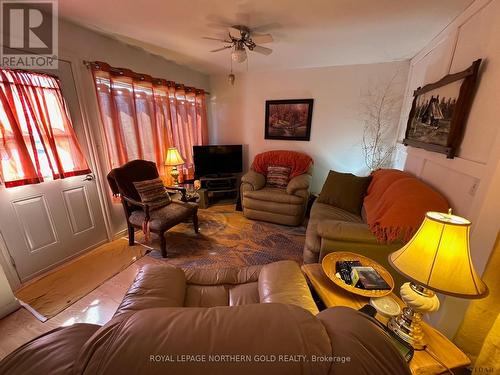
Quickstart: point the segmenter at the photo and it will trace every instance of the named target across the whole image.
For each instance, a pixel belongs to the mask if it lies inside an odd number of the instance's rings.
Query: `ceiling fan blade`
[[[273,51],[272,49],[266,47],[258,46],[258,45],[253,48],[253,52],[255,52],[266,55],[270,55]]]
[[[256,34],[252,33],[251,36],[252,41],[257,44],[263,44],[273,42],[273,36],[272,38],[271,34]]]
[[[273,23],[265,24],[251,28],[252,32],[261,33],[266,33],[273,30],[280,29],[282,28],[282,25],[276,22]]]
[[[229,26],[229,28],[232,28],[239,31],[246,31],[250,29],[244,24],[237,24]]]
[[[224,46],[224,47],[209,51],[210,52],[216,52],[224,50],[233,47],[231,46]]]
[[[223,42],[228,42],[224,39],[219,38],[207,37],[202,37],[202,39],[211,40]]]

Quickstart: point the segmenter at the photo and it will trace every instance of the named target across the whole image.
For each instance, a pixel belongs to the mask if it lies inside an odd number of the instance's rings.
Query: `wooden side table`
[[[169,193],[173,196],[178,196],[180,197],[178,199],[182,202],[196,202],[200,199],[199,198],[198,194],[190,196],[187,191],[186,185],[187,186],[190,184],[182,184],[182,183],[177,186],[165,186],[165,187]]]
[[[310,283],[326,307],[343,306],[351,307],[357,309],[369,303],[369,298],[364,297],[350,293],[335,285],[324,273],[320,263],[302,265],[302,269]],[[466,355],[442,334],[428,324],[424,323],[423,328],[425,334],[427,345],[427,349],[431,352],[443,363],[450,369],[462,367],[469,365],[470,361]],[[408,363],[413,374],[438,374],[448,371],[438,361],[425,351],[415,351],[412,360]],[[388,319],[377,313],[376,317],[381,323],[386,324]],[[403,302],[393,293],[390,296],[396,300],[402,306],[404,306]]]

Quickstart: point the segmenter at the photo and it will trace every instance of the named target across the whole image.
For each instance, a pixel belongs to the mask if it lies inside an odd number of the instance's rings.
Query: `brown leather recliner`
[[[308,155],[297,152],[276,150],[266,152],[256,155],[252,168],[241,178],[240,194],[244,216],[251,219],[271,222],[284,225],[295,226],[301,225],[304,219],[309,198],[313,166],[313,161]],[[266,186],[266,182],[265,167],[273,165],[286,166],[294,166],[295,158],[300,160],[302,165],[306,165],[302,173],[290,179],[285,190]],[[260,172],[256,171],[256,161],[259,160]]]
[[[140,272],[124,298],[112,320],[102,327],[88,324],[79,324],[54,330],[24,345],[0,362],[0,374],[161,374],[257,374],[339,374],[402,375],[410,373],[408,366],[383,331],[367,316],[352,309],[341,307],[318,312],[298,265],[290,260],[267,265],[236,269],[206,271],[194,270],[185,271],[165,265],[146,266]]]

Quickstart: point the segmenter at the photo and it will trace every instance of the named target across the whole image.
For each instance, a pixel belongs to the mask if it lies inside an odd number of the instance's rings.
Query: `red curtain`
[[[0,69],[0,137],[1,177],[6,187],[10,187],[41,182],[47,177],[55,179],[90,173],[87,163],[82,153],[72,126],[70,117],[57,79],[49,75],[31,72],[5,69]]]
[[[96,62],[91,64],[106,141],[108,157],[111,168],[118,167],[131,160],[142,159],[153,161],[157,164],[160,175],[169,181],[169,176],[164,163],[168,147],[177,147],[185,162],[184,166],[177,167],[180,172],[179,181],[194,178],[194,170],[192,150],[193,146],[208,144],[208,137],[205,95],[204,91],[161,79],[132,72],[128,69],[114,68],[103,62]]]

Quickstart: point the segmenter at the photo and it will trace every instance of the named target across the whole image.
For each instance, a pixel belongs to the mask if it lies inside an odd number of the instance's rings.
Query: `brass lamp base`
[[[413,283],[405,283],[401,288],[401,297],[407,306],[399,316],[391,318],[388,323],[388,328],[390,329],[400,337],[411,345],[416,350],[425,348],[425,339],[422,324],[423,313],[435,311],[439,310],[439,300],[434,292],[420,285]]]
[[[391,318],[388,323],[388,328],[390,329],[405,341],[409,343],[413,348],[419,350],[425,348],[425,343],[423,331],[421,325],[422,313],[413,311],[411,308],[405,307],[399,316]]]
[[[178,181],[179,171],[178,171],[176,166],[173,166],[173,167],[170,174],[174,181],[173,182],[174,186],[178,186]]]

